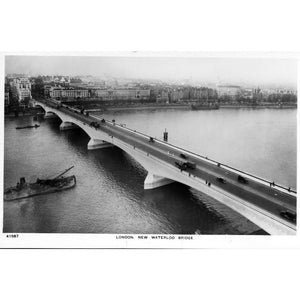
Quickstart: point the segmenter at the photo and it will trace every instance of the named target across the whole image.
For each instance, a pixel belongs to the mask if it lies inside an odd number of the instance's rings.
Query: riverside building
[[[99,98],[99,100],[134,100],[132,101],[139,100],[150,100],[150,89],[98,89],[94,91],[95,98]]]
[[[31,84],[28,78],[14,78],[12,83],[12,87],[17,98],[19,102],[30,99],[32,98],[31,93]]]
[[[88,90],[80,89],[66,89],[59,87],[53,87],[49,88],[49,94],[50,98],[57,99],[57,98],[64,99],[64,98],[71,99],[77,99],[88,98],[89,94]]]

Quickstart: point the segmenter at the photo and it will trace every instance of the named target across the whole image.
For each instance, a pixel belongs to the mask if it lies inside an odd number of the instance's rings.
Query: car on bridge
[[[237,177],[238,182],[245,184],[249,183],[248,182],[248,180],[244,177],[240,175],[238,175],[238,179]]]
[[[287,219],[293,222],[296,222],[296,213],[295,213],[288,211],[282,211],[281,210],[280,215],[286,219]]]
[[[179,156],[184,159],[187,159],[188,158],[187,155],[186,155],[182,153],[179,155]]]
[[[226,184],[226,180],[225,179],[221,177],[217,177],[216,180],[221,183]]]
[[[193,162],[187,161],[186,163],[185,161],[186,166],[191,169],[196,169],[196,164]]]
[[[185,162],[181,162],[175,161],[175,166],[181,170],[182,171],[183,170],[187,170],[187,168],[188,168],[186,163]]]

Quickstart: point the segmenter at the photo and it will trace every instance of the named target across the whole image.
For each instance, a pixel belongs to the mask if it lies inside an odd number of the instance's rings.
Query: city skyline
[[[22,74],[27,74],[31,76],[44,75],[56,75],[85,76],[89,75],[101,77],[107,77],[152,80],[201,82],[205,84],[224,84],[228,83],[237,84],[244,84],[262,86],[277,86],[297,89],[297,61],[293,59],[263,58],[232,58],[188,57],[144,57],[94,56],[6,56],[5,61],[5,74],[17,73]]]

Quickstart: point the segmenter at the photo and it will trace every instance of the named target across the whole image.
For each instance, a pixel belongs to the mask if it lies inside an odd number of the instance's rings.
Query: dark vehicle
[[[221,183],[225,184],[226,182],[226,180],[225,179],[221,177],[217,177],[216,180]]]
[[[181,170],[186,170],[187,168],[187,167],[186,163],[176,161],[175,163],[176,167],[180,169]]]
[[[179,156],[184,159],[187,159],[187,156],[186,155],[181,153]]]
[[[86,116],[88,117],[89,116],[89,112],[86,112]]]
[[[92,122],[91,121],[90,126],[96,128],[100,128],[100,124],[96,122]]]
[[[105,123],[105,119],[102,119],[101,122],[104,123]]]
[[[151,137],[148,139],[150,140],[148,141],[153,143],[154,142],[154,138],[152,137]]]
[[[246,184],[248,183],[248,180],[242,176],[240,174],[238,177],[238,181],[241,183]]]
[[[188,161],[185,163],[188,168],[192,169],[196,169],[196,164],[193,162]]]
[[[286,219],[287,219],[293,222],[296,222],[296,213],[295,213],[288,211],[282,211],[281,210],[280,215]]]

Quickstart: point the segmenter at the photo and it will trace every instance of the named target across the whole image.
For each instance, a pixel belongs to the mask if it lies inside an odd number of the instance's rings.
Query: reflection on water
[[[37,129],[15,130],[15,127],[32,123],[32,117],[5,118],[4,188],[15,185],[20,176],[24,176],[29,179],[53,176],[71,165],[75,166],[73,172],[77,178],[77,186],[73,189],[54,194],[45,195],[13,202],[4,202],[4,232],[55,232],[78,233],[166,233],[188,234],[197,232],[204,234],[248,234],[256,232],[259,228],[225,206],[203,194],[179,183],[174,183],[157,189],[145,191],[142,186],[147,172],[132,158],[120,149],[112,148],[88,151],[86,146],[90,138],[80,129],[60,132],[59,128],[60,120],[41,120],[41,127]],[[164,129],[168,127],[170,142],[234,165],[262,176],[275,179],[282,183],[296,186],[296,110],[220,110],[211,112],[173,111],[147,111],[113,113],[107,116],[136,129],[160,138]]]

